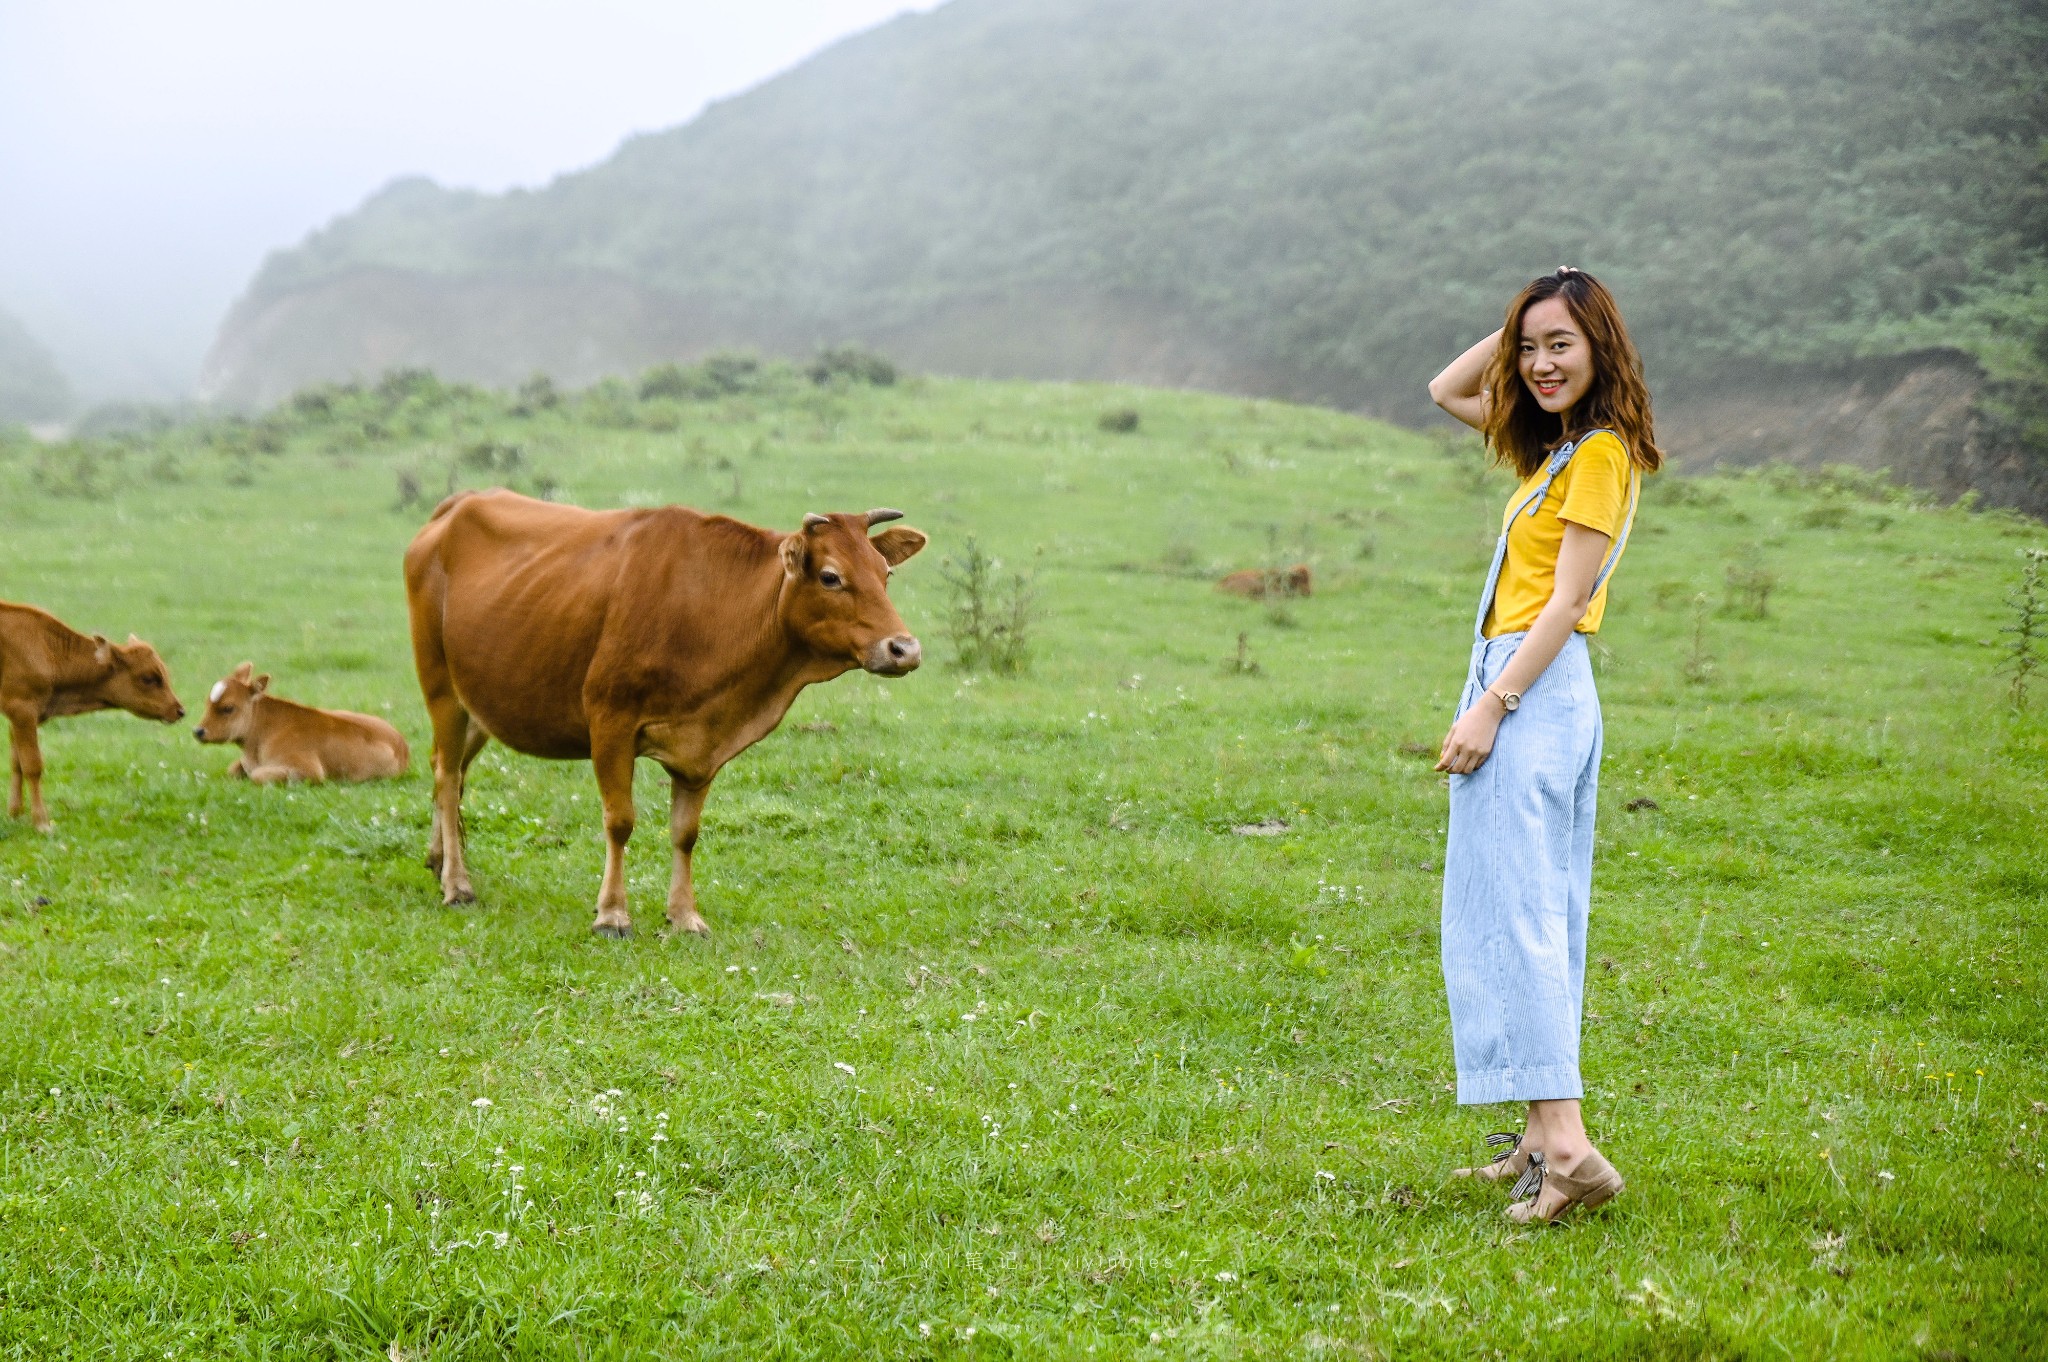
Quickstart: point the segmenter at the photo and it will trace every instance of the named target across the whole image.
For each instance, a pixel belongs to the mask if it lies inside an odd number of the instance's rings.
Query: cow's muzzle
[[[863,664],[866,670],[879,675],[892,676],[904,675],[916,669],[921,664],[921,645],[916,637],[906,633],[883,639],[872,645],[868,650]]]

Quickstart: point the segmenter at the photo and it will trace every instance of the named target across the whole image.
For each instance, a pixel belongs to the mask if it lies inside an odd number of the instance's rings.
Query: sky
[[[0,307],[16,314],[56,357],[88,400],[185,397],[219,321],[270,250],[290,246],[400,175],[424,174],[446,185],[494,190],[535,185],[602,160],[627,136],[684,123],[710,102],[747,89],[837,40],[935,0],[331,0],[0,0]]]

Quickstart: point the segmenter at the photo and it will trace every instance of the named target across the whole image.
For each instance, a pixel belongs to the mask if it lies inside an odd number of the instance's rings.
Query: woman
[[[1430,385],[1431,396],[1447,413],[1483,432],[1494,457],[1520,474],[1481,597],[1467,681],[1436,770],[1450,772],[1451,816],[1445,866],[1441,949],[1452,1020],[1459,1103],[1528,1102],[1526,1131],[1488,1138],[1503,1150],[1491,1165],[1458,1172],[1496,1183],[1516,1179],[1510,1218],[1545,1223],[1613,1199],[1623,1179],[1587,1139],[1580,1112],[1579,1047],[1601,722],[1586,643],[1604,615],[1607,582],[1624,549],[1644,474],[1661,465],[1639,358],[1611,294],[1588,273],[1563,266],[1527,285],[1508,307],[1505,327],[1459,356]]]

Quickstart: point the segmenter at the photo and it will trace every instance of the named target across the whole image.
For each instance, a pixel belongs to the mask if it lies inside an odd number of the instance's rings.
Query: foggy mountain
[[[201,381],[208,397],[264,404],[303,384],[409,365],[501,385],[542,369],[569,383],[739,344],[781,353],[861,339],[916,367],[961,374],[1122,379],[1296,397],[1413,418],[1429,373],[1491,325],[1514,287],[1563,260],[1596,271],[1619,292],[1672,416],[1707,453],[1857,450],[1940,462],[1922,479],[2029,480],[2041,471],[2010,452],[2034,388],[2048,393],[2048,205],[2042,147],[2048,144],[2048,6],[2004,0],[1808,0],[1661,6],[1594,0],[1561,11],[1496,0],[1429,5],[1378,0],[959,0],[859,36],[676,129],[627,142],[609,161],[539,190],[487,196],[403,181],[265,265],[223,326]]]
[[[0,425],[53,420],[68,415],[74,404],[74,393],[50,355],[14,316],[0,309]]]

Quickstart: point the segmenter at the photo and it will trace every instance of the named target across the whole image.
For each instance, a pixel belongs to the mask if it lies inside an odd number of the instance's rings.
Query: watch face
[[[1509,713],[1518,710],[1522,696],[1518,693],[1507,693],[1502,695],[1504,707]]]

